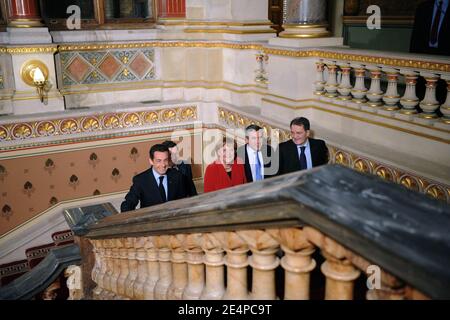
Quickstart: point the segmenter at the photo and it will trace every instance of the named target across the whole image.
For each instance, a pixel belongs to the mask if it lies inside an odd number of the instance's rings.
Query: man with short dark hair
[[[245,145],[240,147],[237,152],[239,158],[244,159],[244,168],[247,182],[263,180],[275,175],[278,170],[278,157],[275,158],[276,155],[272,147],[266,143],[264,136],[264,129],[255,124],[251,124],[245,128]]]
[[[176,169],[185,177],[185,181],[186,185],[185,188],[188,196],[193,196],[197,195],[196,187],[193,180],[192,168],[190,164],[180,159],[179,160],[178,147],[175,142],[169,140],[162,142],[163,145],[167,146],[170,155],[169,164],[170,168]]]
[[[177,171],[169,168],[169,149],[164,145],[160,144],[156,144],[151,147],[149,153],[150,157],[149,161],[151,168],[133,177],[133,183],[130,189],[121,205],[121,212],[135,210],[137,205],[140,203],[140,208],[142,208],[186,197],[185,184],[183,175]]]
[[[303,117],[299,117],[292,120],[290,124],[291,134],[292,139],[282,143],[279,146],[280,166],[278,174],[283,174],[301,170],[310,169],[317,166],[327,164],[329,159],[328,150],[324,141],[322,140],[310,138],[310,125],[309,120]]]

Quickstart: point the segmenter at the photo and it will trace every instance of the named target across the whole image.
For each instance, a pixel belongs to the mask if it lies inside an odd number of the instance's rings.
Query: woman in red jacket
[[[215,149],[217,160],[209,165],[206,169],[204,179],[204,191],[205,193],[227,188],[246,183],[246,180],[243,162],[241,159],[236,156],[237,145],[235,140],[223,137],[222,141],[218,143]]]

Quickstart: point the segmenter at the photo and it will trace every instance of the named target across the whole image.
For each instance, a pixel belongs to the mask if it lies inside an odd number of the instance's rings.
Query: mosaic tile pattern
[[[85,84],[94,85],[92,84],[121,83],[155,79],[154,48],[137,48],[137,49],[86,51],[64,51],[60,53],[60,56],[63,84],[65,88],[76,85]]]

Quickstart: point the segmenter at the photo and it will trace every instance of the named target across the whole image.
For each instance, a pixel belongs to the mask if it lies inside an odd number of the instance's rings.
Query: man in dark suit
[[[260,127],[258,125],[252,124],[245,129],[245,138],[246,144],[238,149],[237,153],[238,157],[244,160],[244,168],[247,182],[259,181],[270,177],[276,175],[278,168],[278,157],[275,158],[276,155],[272,147],[264,142],[264,138],[263,136],[264,130]]]
[[[450,15],[449,0],[428,0],[418,5],[415,16],[415,20],[410,45],[410,52],[415,53],[419,53],[443,55],[450,55]]]
[[[185,184],[183,175],[176,170],[169,169],[169,152],[167,146],[160,144],[156,144],[151,147],[150,152],[150,160],[151,168],[133,177],[133,183],[130,189],[121,205],[121,212],[135,210],[139,202],[142,208],[186,197]]]
[[[177,144],[172,141],[164,141],[162,144],[168,148],[170,155],[169,164],[170,168],[176,169],[184,176],[186,185],[185,184],[185,189],[187,193],[187,196],[196,196],[197,194],[196,188],[193,179],[192,169],[190,164],[183,161],[179,159],[178,148]]]
[[[309,137],[310,133],[310,125],[309,120],[303,117],[292,119],[290,126],[292,139],[282,143],[279,146],[280,167],[278,174],[284,174],[300,170],[308,169],[322,165],[327,164],[329,159],[328,148],[323,140],[315,139]]]

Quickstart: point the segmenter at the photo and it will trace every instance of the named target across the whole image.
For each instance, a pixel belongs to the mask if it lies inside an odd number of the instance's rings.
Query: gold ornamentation
[[[158,122],[158,120],[159,118],[157,113],[155,112],[148,112],[147,114],[146,112],[143,118],[144,118],[145,123],[150,123],[150,124]]]
[[[37,131],[38,135],[45,136],[52,135],[55,133],[56,129],[55,125],[51,122],[50,121],[46,121],[41,123],[37,125]]]
[[[195,110],[191,108],[186,108],[181,111],[181,119],[183,120],[187,120],[196,118],[195,115]]]
[[[385,180],[390,181],[394,181],[394,176],[391,170],[385,167],[381,166],[375,170],[375,174],[379,177]]]
[[[62,132],[66,134],[74,133],[78,131],[78,126],[77,122],[73,119],[66,119],[68,120],[63,120],[60,127]]]
[[[98,119],[94,117],[90,117],[83,120],[82,121],[82,126],[83,130],[88,131],[94,131],[100,128],[100,125]]]
[[[8,138],[8,132],[6,128],[2,126],[0,126],[0,141],[5,140]]]
[[[20,54],[41,53],[54,53],[58,50],[56,46],[52,46],[50,47],[14,47],[2,48],[1,47],[0,52],[5,52],[11,54]]]
[[[163,110],[162,118],[164,121],[169,122],[174,121],[176,118],[176,114],[175,110],[165,110],[164,112]]]
[[[126,115],[124,118],[124,124],[126,127],[135,126],[139,124],[140,120],[138,115],[134,113],[133,113]]]
[[[21,124],[14,126],[14,127],[12,131],[13,132],[13,136],[17,139],[25,139],[31,136],[32,134],[32,128],[30,125],[26,124]]]
[[[104,128],[109,129],[114,129],[120,127],[120,121],[118,116],[113,114],[109,115],[105,115],[103,119],[103,124]]]
[[[417,179],[411,176],[404,176],[400,178],[400,184],[404,186],[409,189],[416,191],[420,191],[419,183]]]
[[[429,186],[428,186],[425,191],[426,194],[436,199],[442,200],[446,200],[446,197],[444,189],[437,185],[433,184]]]
[[[353,168],[360,172],[366,173],[370,173],[370,167],[366,160],[361,159],[357,159],[354,164]]]
[[[348,166],[350,162],[349,163],[349,159],[348,155],[343,152],[339,151],[336,154],[335,159],[335,163],[343,165]]]

